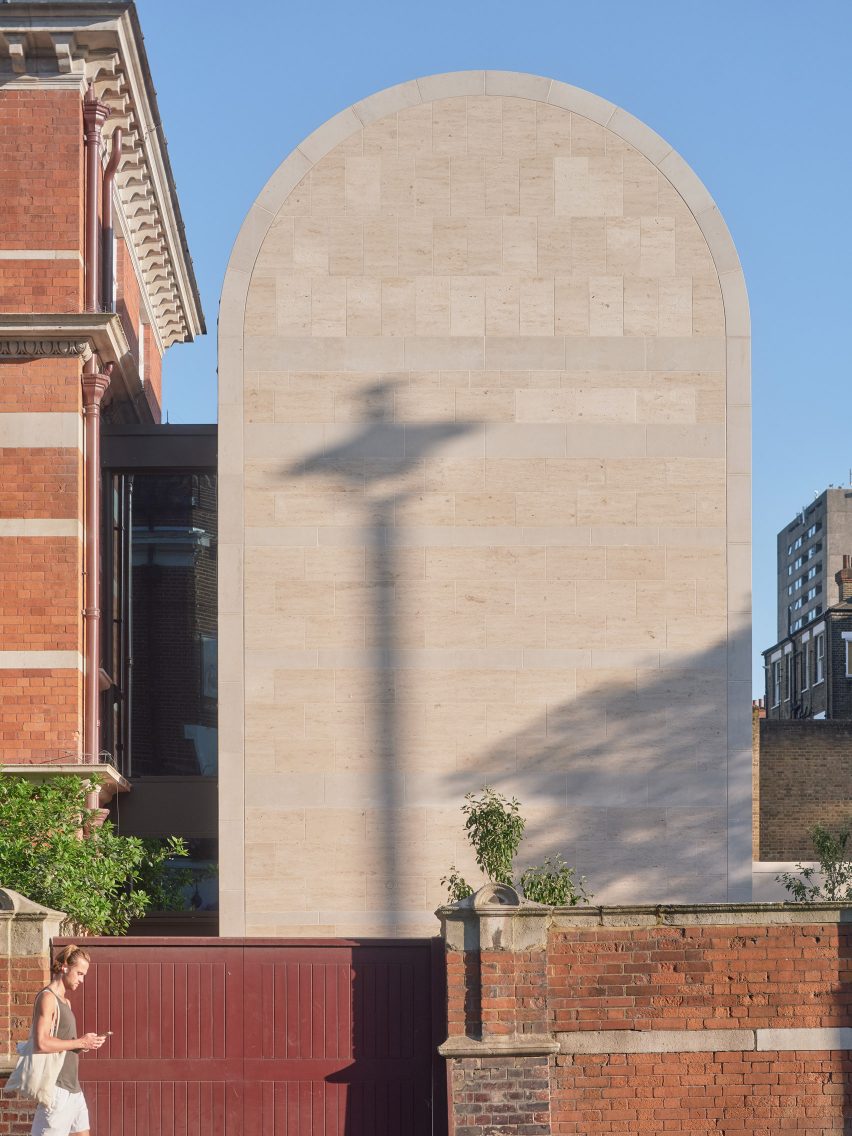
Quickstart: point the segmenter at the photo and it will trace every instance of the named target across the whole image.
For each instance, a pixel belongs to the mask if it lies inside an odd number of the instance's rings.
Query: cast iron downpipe
[[[122,140],[122,127],[116,127],[113,133],[111,155],[103,175],[102,204],[102,282],[101,286],[102,310],[106,312],[114,312],[114,260],[113,256],[114,242],[112,189],[116,172],[121,158]]]
[[[101,502],[100,481],[100,413],[102,400],[109,386],[113,364],[107,364],[101,374],[95,370],[86,370],[82,377],[85,459],[85,500],[84,504],[85,558],[85,601],[84,613],[85,653],[84,742],[84,761],[95,764],[99,759],[100,745],[100,545]]]
[[[85,536],[84,591],[84,640],[85,648],[83,761],[94,764],[99,760],[100,742],[100,488],[100,406],[109,384],[112,363],[99,370],[94,354],[84,365],[82,379],[82,395],[84,422],[85,470],[84,527]],[[99,311],[99,208],[101,128],[110,111],[98,99],[91,85],[83,101],[85,160],[85,311]],[[98,793],[94,790],[87,799],[88,808],[98,808]]]

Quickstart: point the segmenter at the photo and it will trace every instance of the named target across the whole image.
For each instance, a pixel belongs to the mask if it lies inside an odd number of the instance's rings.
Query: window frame
[[[823,631],[815,635],[814,639],[815,651],[815,669],[814,686],[821,684],[825,679],[825,632]]]
[[[771,705],[773,709],[781,704],[781,658],[770,661],[770,682],[772,698]]]

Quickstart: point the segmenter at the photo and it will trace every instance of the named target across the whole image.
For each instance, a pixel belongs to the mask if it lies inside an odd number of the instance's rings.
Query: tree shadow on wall
[[[577,687],[560,698],[558,672],[537,671],[546,701],[537,710],[531,705],[515,707],[527,715],[520,727],[507,730],[471,762],[459,746],[456,772],[443,779],[438,795],[458,800],[487,784],[520,800],[527,825],[517,862],[518,872],[558,852],[586,879],[597,903],[724,902],[728,897],[729,827],[746,824],[750,851],[750,815],[736,811],[736,793],[750,793],[751,769],[750,751],[728,754],[727,685],[727,645],[723,641],[703,652],[676,652],[676,658],[661,656],[658,649],[624,650],[624,669],[588,670],[594,651],[576,651]],[[731,654],[749,649],[746,635],[731,639]],[[740,880],[748,887],[751,855],[740,865]],[[728,761],[740,763],[732,778]],[[476,873],[469,854],[464,868]]]

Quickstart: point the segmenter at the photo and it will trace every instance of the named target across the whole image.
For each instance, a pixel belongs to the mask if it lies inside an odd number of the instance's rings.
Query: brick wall
[[[72,449],[11,449],[0,449],[0,518],[50,518],[54,517],[75,518],[79,516],[82,499],[82,465],[79,451]]]
[[[46,359],[4,364],[0,374],[0,412],[22,412],[81,411],[82,403],[79,362],[62,359]]]
[[[846,674],[846,644],[842,637],[843,633],[852,632],[852,612],[844,605],[827,613],[828,640],[827,645],[827,670],[830,687],[830,718],[852,720],[852,679]]]
[[[483,1136],[487,1133],[519,1132],[526,1136],[544,1136],[554,1130],[550,1125],[550,1075],[547,1057],[532,1058],[520,1063],[515,1057],[498,1057],[488,1060],[474,1059],[456,1063],[452,1073],[452,1095],[456,1106],[454,1136]]]
[[[116,310],[120,318],[132,354],[138,357],[141,295],[132,260],[124,240],[119,238],[117,242],[117,254],[115,266],[116,286]]]
[[[82,672],[74,669],[23,669],[0,671],[0,755],[5,763],[58,763],[75,759],[80,747],[80,733],[82,722]]]
[[[83,281],[82,261],[78,260],[52,260],[44,262],[29,260],[3,259],[0,280],[0,310],[5,312],[36,313],[79,310]]]
[[[0,540],[0,578],[4,581],[0,596],[0,638],[4,650],[81,651],[81,599],[82,545],[79,537],[58,538],[40,537],[11,537]]]
[[[766,1135],[788,1132],[812,1136],[842,1136],[850,1130],[846,1125],[848,1098],[845,1084],[850,1066],[847,1053],[759,1053],[718,1051],[713,1053],[579,1055],[555,1059],[553,1136],[579,1133],[590,1136],[630,1133],[639,1136],[660,1136],[668,1132],[694,1136],[705,1133],[725,1136]]]
[[[121,320],[132,353],[138,360],[141,337],[143,353],[143,363],[140,374],[144,382],[145,396],[155,421],[159,421],[161,416],[161,381],[162,361],[155,338],[148,324],[141,323],[142,297],[140,285],[133,262],[123,239],[117,241],[116,286],[116,310]]]
[[[773,721],[765,720],[760,723],[760,860],[793,860],[813,858],[813,850],[807,831],[815,822],[837,827],[852,819],[852,721],[828,720]]]
[[[547,997],[550,1030],[678,1030],[766,1028],[785,1023],[811,1028],[847,1025],[852,994],[842,991],[841,978],[852,976],[852,932],[839,925],[815,923],[807,925],[671,926],[557,930],[550,935]]]
[[[145,341],[145,385],[146,395],[155,421],[159,421],[161,416],[162,396],[162,358],[150,326],[146,325],[144,329]]]
[[[77,250],[83,247],[83,135],[82,106],[79,94],[73,91],[4,91],[0,107],[0,194],[4,207],[0,246],[4,249]],[[17,278],[20,271],[13,262],[0,262],[0,279]]]
[[[762,1134],[792,1131],[810,1136],[843,1136],[851,1130],[852,1090],[847,1088],[852,1040],[852,931],[848,911],[826,906],[790,910],[771,906],[549,910],[525,904],[508,912],[467,902],[441,911],[447,948],[450,1037],[441,1049],[451,1064],[452,1107],[456,1136],[540,1136],[687,1133]]]
[[[81,414],[81,363],[76,357],[9,361],[0,368],[0,412],[3,428],[0,457],[0,652],[8,653],[0,665],[0,763],[45,762],[73,759],[79,752],[82,723],[81,676],[76,669],[53,669],[43,652],[79,652],[82,647],[82,452],[67,441],[69,432],[58,415]],[[0,197],[3,201],[0,247],[22,255],[0,261],[0,311],[53,314],[81,312],[83,301],[83,129],[80,92],[39,90],[4,92],[0,101]],[[33,430],[32,414],[43,415],[39,429]]]

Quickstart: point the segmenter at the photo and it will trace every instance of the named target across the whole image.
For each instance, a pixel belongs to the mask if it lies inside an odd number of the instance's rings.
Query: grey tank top
[[[78,1051],[67,1051],[56,1084],[60,1087],[74,1093],[81,1091],[78,1076]],[[63,1040],[70,1040],[77,1037],[77,1027],[75,1017],[70,1005],[56,998],[59,1008],[59,1022],[56,1036]]]

